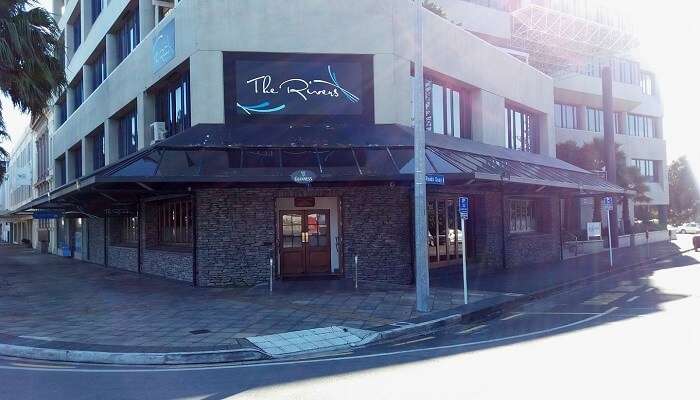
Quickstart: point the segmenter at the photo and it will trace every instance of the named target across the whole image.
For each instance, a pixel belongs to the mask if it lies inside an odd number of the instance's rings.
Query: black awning
[[[293,176],[301,171],[310,172],[315,182],[412,181],[414,166],[413,132],[411,128],[395,125],[383,125],[336,127],[332,128],[255,125],[232,126],[202,124],[132,155],[117,163],[100,169],[91,175],[52,191],[48,199],[50,203],[73,196],[72,204],[80,203],[81,194],[92,193],[108,199],[119,195],[100,193],[108,187],[121,192],[124,184],[130,183],[129,190],[153,191],[152,184],[265,183],[293,183]],[[461,183],[472,180],[486,182],[493,181],[574,190],[580,193],[603,194],[624,194],[626,190],[602,179],[598,176],[557,159],[536,154],[525,153],[467,140],[430,135],[426,152],[426,173],[445,175],[447,183],[454,182]],[[47,202],[45,198],[30,202],[31,207],[41,206]]]

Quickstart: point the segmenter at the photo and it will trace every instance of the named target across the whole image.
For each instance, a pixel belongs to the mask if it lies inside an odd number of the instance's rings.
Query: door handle
[[[302,243],[308,243],[308,232],[303,232],[301,233],[302,237]]]

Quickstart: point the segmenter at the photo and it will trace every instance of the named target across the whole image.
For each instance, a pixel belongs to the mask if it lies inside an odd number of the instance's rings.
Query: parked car
[[[686,223],[681,225],[676,228],[676,232],[681,234],[685,234],[687,233],[692,234],[696,234],[700,233],[700,224],[693,222],[691,223]]]

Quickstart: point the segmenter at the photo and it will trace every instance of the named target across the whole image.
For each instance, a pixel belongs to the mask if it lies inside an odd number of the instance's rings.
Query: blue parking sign
[[[459,212],[462,219],[468,219],[469,211],[469,201],[468,197],[460,197],[459,200]]]
[[[613,197],[604,197],[603,199],[603,203],[604,207],[608,210],[612,210],[614,205],[614,201]]]

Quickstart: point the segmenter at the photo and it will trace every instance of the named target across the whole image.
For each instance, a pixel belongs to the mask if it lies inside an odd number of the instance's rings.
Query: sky
[[[700,2],[687,0],[608,0],[604,2],[620,9],[636,26],[635,30],[640,42],[640,53],[645,62],[656,75],[665,110],[664,125],[664,136],[667,141],[669,162],[685,154],[693,164],[696,171],[700,171],[700,130],[695,125],[696,119],[700,120],[700,109],[696,105],[700,92],[700,60],[696,50],[697,41],[700,37],[700,25],[696,20],[700,12]],[[2,100],[3,112],[7,128],[13,140],[2,145],[10,151],[20,137],[28,123],[29,118],[13,109],[7,98]],[[39,0],[45,7],[49,7],[52,0]]]

